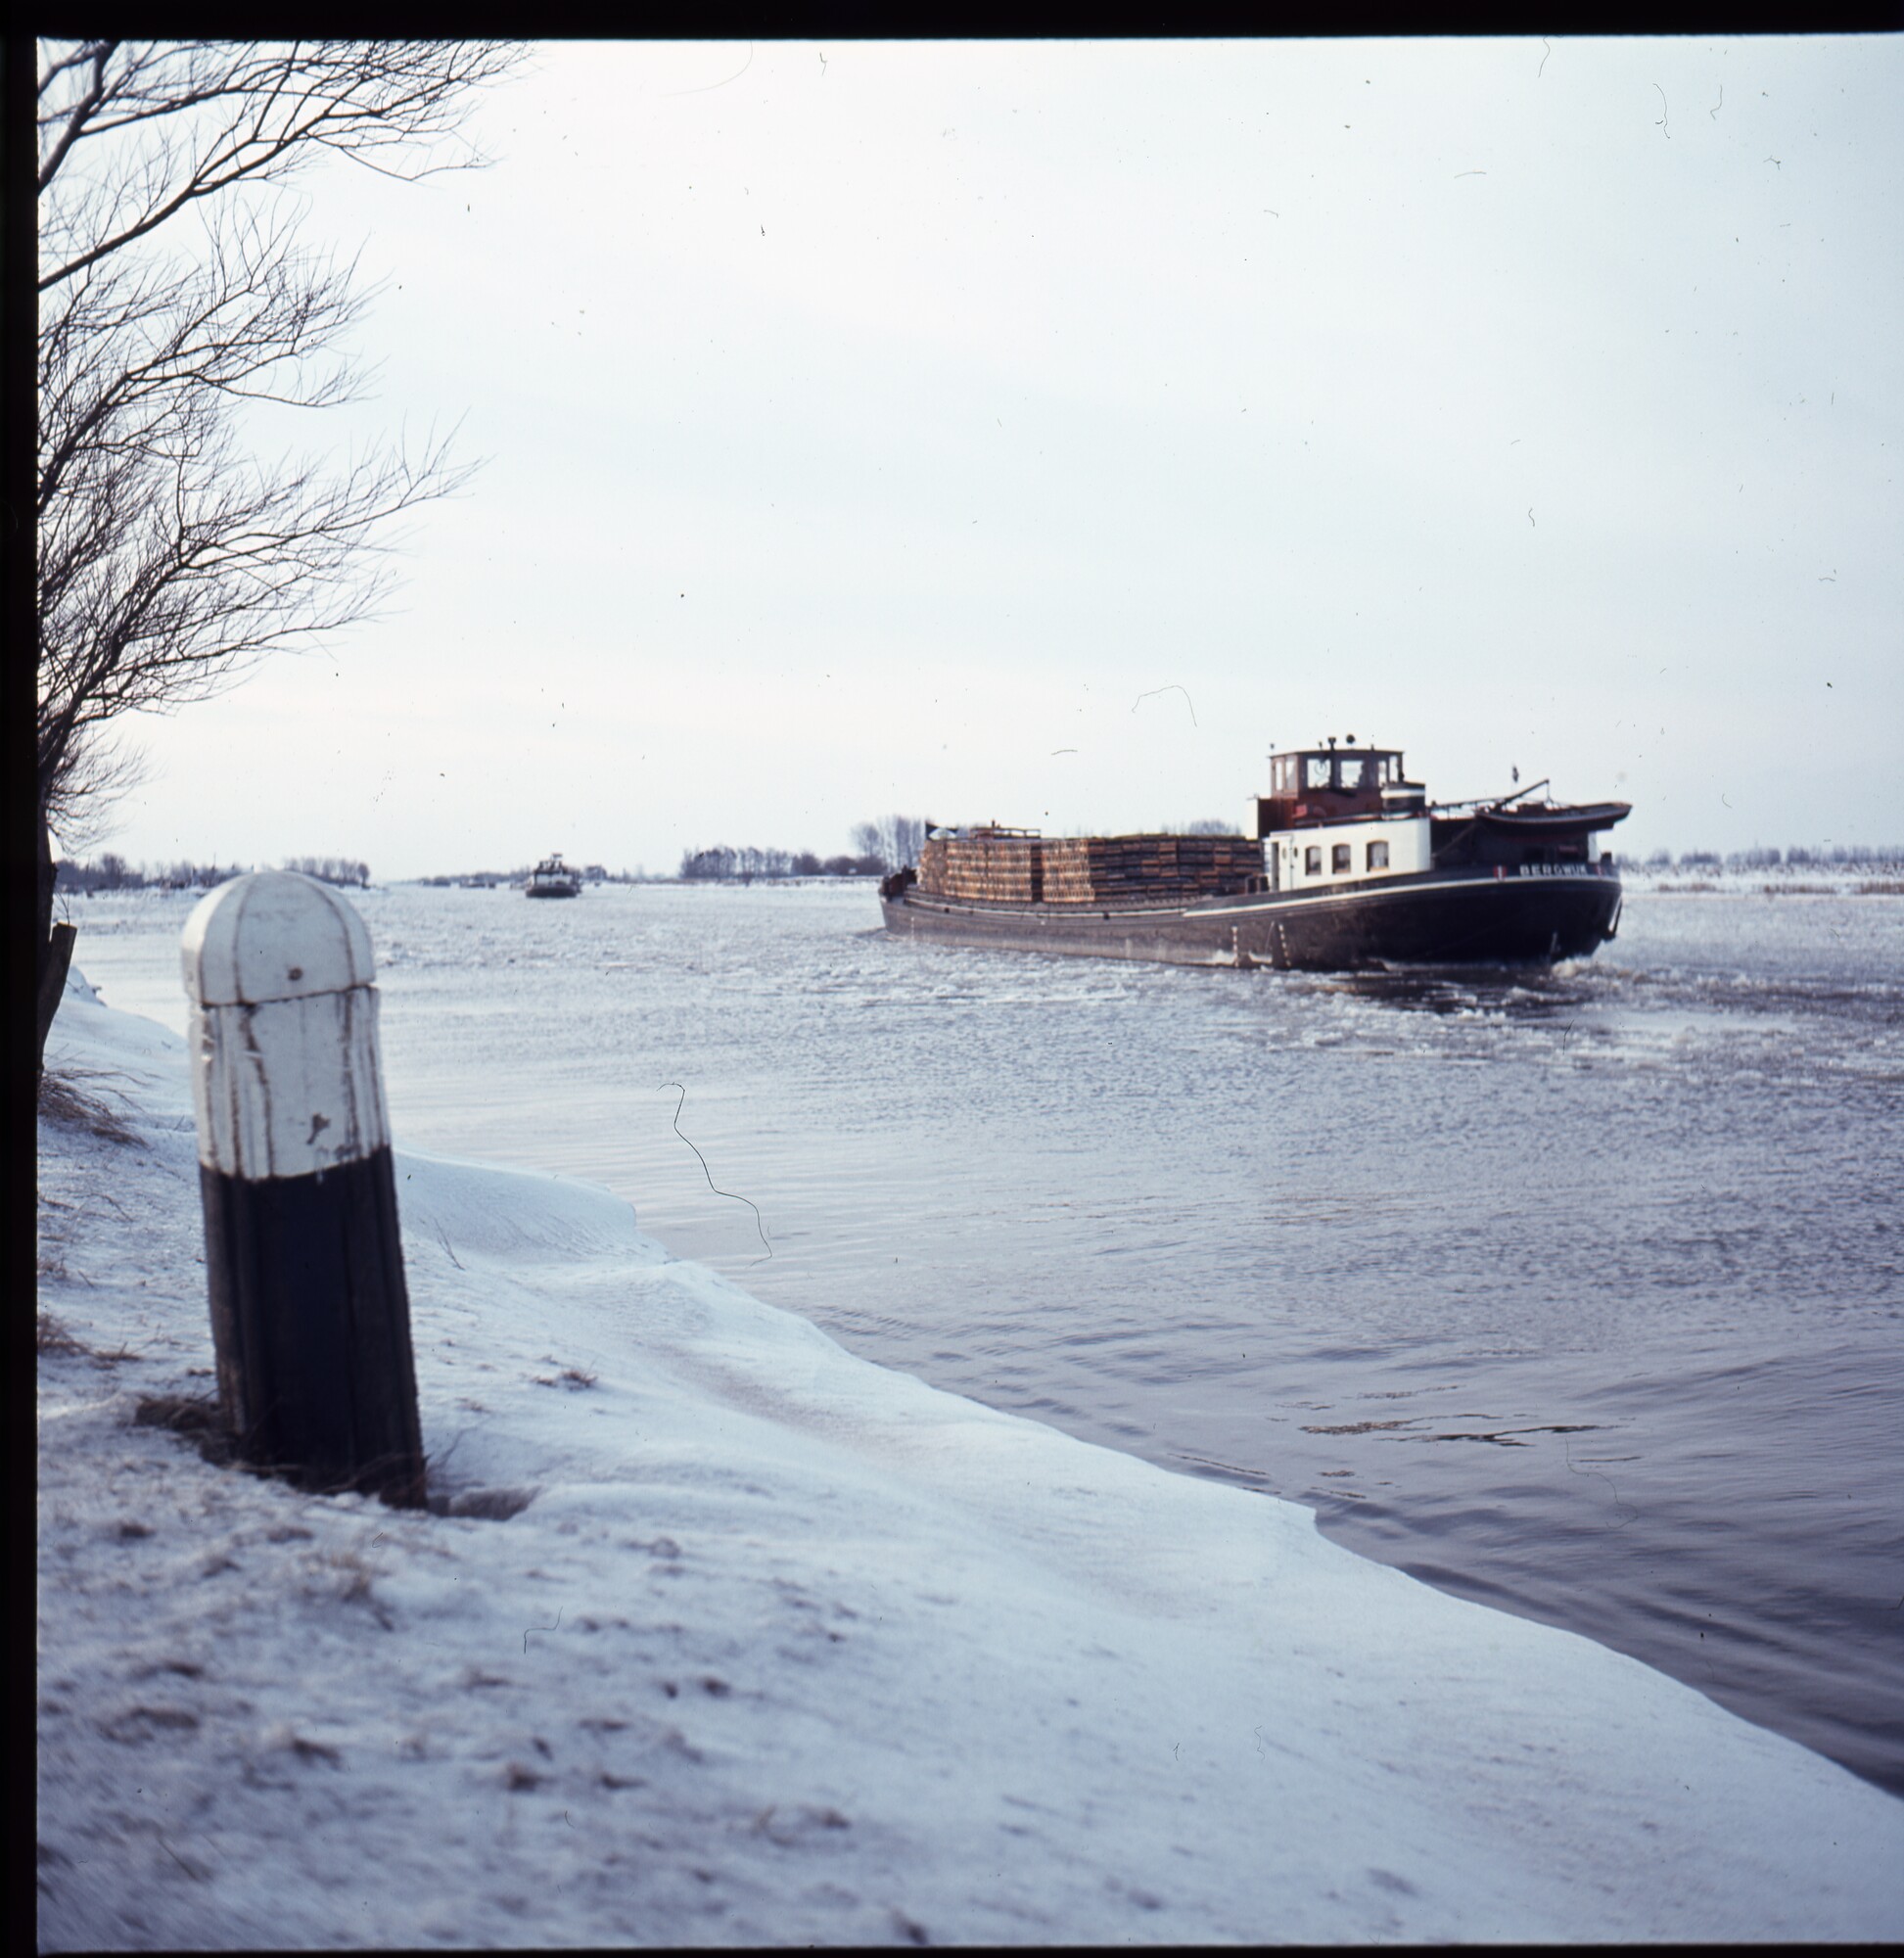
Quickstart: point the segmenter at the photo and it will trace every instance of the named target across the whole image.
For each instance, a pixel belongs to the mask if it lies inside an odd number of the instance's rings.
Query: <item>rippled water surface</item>
[[[1629,895],[1620,938],[1594,960],[1538,974],[1274,975],[922,948],[883,936],[868,887],[592,889],[575,904],[526,904],[518,893],[397,888],[361,899],[378,947],[389,1096],[398,1142],[591,1177],[633,1201],[644,1229],[878,1360],[1100,1443],[1311,1505],[1331,1536],[1463,1595],[1580,1631],[1645,1659],[1904,1795],[1904,899],[1882,896]],[[187,900],[75,900],[79,963],[112,1002],[182,1026],[174,950]]]

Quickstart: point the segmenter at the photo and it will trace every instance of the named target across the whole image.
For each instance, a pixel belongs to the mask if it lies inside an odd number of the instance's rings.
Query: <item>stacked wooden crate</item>
[[[929,838],[921,845],[917,869],[917,887],[922,893],[947,895],[947,840]]]
[[[953,838],[928,839],[921,848],[917,885],[922,894],[971,901],[1094,905],[1178,904],[1245,888],[1248,879],[1262,871],[1261,844],[1239,836],[1192,836],[1153,833],[1109,837],[1047,839],[1024,832],[975,830]]]
[[[1042,894],[1042,838],[1024,833],[975,831],[951,839],[930,839],[922,846],[919,867],[919,888],[924,893],[964,900],[1037,903]]]
[[[1085,903],[1095,898],[1090,856],[1091,844],[1101,839],[1065,838],[1048,840],[1043,861],[1045,901],[1051,903]]]
[[[1122,836],[1046,840],[1044,858],[1044,901],[1084,905],[1145,902],[1179,903],[1239,889],[1262,868],[1261,845],[1240,836],[1193,836],[1147,833]]]

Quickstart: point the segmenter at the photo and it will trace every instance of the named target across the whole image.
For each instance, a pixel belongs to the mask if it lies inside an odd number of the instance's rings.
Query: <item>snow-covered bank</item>
[[[1904,1805],[1638,1663],[1569,1635],[1453,1600],[1322,1540],[1305,1511],[1231,1487],[1177,1476],[885,1373],[639,1235],[627,1207],[584,1184],[398,1152],[425,1438],[456,1515],[412,1516],[213,1469],[172,1434],[132,1424],[141,1397],[209,1392],[209,1351],[186,1068],[174,1037],[74,995],[54,1026],[51,1066],[121,1110],[131,1142],[64,1118],[41,1123],[42,1305],[80,1347],[41,1355],[40,1928],[43,1946],[1059,1940],[1316,1940],[1895,1937],[1904,1932]]]
[[[1747,870],[1702,865],[1669,868],[1626,864],[1621,867],[1622,884],[1628,895],[1720,895],[1738,897],[1892,897],[1904,895],[1904,865],[1885,860],[1863,864],[1796,864]]]

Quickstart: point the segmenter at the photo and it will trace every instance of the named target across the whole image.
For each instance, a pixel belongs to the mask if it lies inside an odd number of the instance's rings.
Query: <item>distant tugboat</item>
[[[1490,801],[1429,805],[1422,784],[1405,779],[1402,752],[1347,744],[1273,755],[1271,794],[1254,800],[1254,836],[1152,835],[1057,839],[997,826],[937,833],[922,846],[918,867],[899,870],[880,886],[887,929],[952,944],[1193,964],[1332,970],[1386,963],[1543,962],[1589,956],[1616,932],[1622,890],[1604,833],[1630,813],[1624,802],[1565,806],[1532,799],[1547,783]]]
[[[562,861],[560,854],[556,853],[536,865],[530,875],[524,887],[526,895],[531,898],[573,898],[580,895],[581,878]]]

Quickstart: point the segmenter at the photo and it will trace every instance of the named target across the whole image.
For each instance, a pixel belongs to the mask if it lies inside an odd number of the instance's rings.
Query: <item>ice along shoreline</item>
[[[459,1515],[408,1515],[217,1469],[135,1417],[140,1399],[209,1390],[196,1168],[182,1044],[75,991],[54,1026],[51,1066],[117,1110],[127,1141],[75,1117],[41,1120],[42,1306],[63,1332],[40,1356],[40,1941],[43,1948],[328,1944],[944,1942],[1894,1937],[1904,1931],[1904,1803],[1648,1668],[1576,1636],[1459,1601],[1328,1543],[1295,1505],[1161,1469],[886,1372],[639,1235],[627,1206],[586,1184],[397,1150],[426,1446]]]

